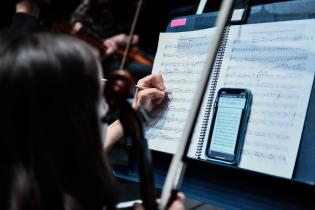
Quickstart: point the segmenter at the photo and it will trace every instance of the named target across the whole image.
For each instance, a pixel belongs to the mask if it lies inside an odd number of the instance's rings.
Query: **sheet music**
[[[315,50],[311,48],[315,45],[315,20],[310,20],[254,24],[230,27],[229,37],[222,64],[216,91],[222,87],[249,88],[253,94],[253,101],[241,161],[239,166],[243,168],[278,176],[290,178],[292,177],[299,146],[314,76],[315,56]],[[158,49],[153,68],[153,72],[158,72],[162,74],[168,90],[172,91],[170,103],[162,116],[146,133],[150,148],[170,153],[175,152],[187,118],[192,102],[193,94],[198,84],[199,78],[205,59],[208,44],[214,29],[208,29],[190,32],[170,33],[161,33]],[[195,157],[196,149],[198,142],[199,132],[195,132],[192,141],[188,156]],[[206,99],[204,100],[195,131],[200,131]],[[205,159],[205,147],[208,142],[204,142],[201,154],[201,159]],[[206,133],[206,140],[209,133],[210,121]],[[209,87],[205,95],[209,95]]]
[[[170,96],[170,101],[165,111],[159,120],[151,127],[146,132],[146,137],[148,140],[149,148],[152,149],[169,153],[175,153],[179,141],[192,104],[193,95],[200,79],[200,75],[205,61],[210,40],[213,33],[214,29],[207,29],[189,32],[169,33],[161,33],[160,36],[158,48],[153,67],[153,72],[157,72],[162,74],[166,88],[172,92]]]
[[[242,26],[232,26],[230,29],[229,41],[226,49],[218,83],[217,90],[221,87],[247,88],[250,89],[253,95],[253,100],[250,117],[247,129],[243,151],[241,158],[240,167],[269,174],[290,178],[292,177],[299,146],[309,99],[314,77],[315,61],[315,20],[301,20],[295,21],[255,24]]]

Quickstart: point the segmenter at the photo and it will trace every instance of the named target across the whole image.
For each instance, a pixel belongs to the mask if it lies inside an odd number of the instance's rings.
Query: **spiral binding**
[[[212,108],[212,104],[215,96],[215,92],[217,85],[218,79],[220,72],[221,67],[223,60],[225,50],[228,39],[229,32],[230,28],[227,26],[224,31],[223,36],[221,40],[219,49],[216,57],[216,61],[213,68],[212,78],[210,86],[210,91],[209,93],[204,115],[203,119],[200,133],[198,143],[197,143],[195,155],[196,155],[196,159],[200,159],[202,152],[204,142],[208,124],[209,123],[210,113]]]

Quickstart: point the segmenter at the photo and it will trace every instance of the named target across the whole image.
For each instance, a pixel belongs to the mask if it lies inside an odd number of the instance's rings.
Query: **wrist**
[[[133,100],[131,105],[134,110],[138,110],[139,108],[139,107],[136,102],[137,101]]]
[[[104,149],[108,151],[123,135],[124,133],[123,128],[119,120],[116,120],[116,121],[109,125],[107,130],[106,137],[104,145],[103,144]]]

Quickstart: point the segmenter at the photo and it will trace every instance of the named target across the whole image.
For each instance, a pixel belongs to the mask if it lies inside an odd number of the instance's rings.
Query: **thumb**
[[[137,202],[133,204],[133,209],[136,210],[144,210],[143,206],[139,203],[138,204]]]

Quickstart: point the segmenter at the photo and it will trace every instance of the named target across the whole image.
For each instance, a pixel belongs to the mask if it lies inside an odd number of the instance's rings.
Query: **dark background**
[[[200,1],[198,0],[144,0],[144,2],[136,28],[136,32],[140,37],[140,47],[145,50],[154,54],[156,49],[159,33],[165,31],[168,23],[172,18],[180,16],[195,14]],[[41,14],[41,18],[45,26],[57,20],[69,20],[69,16],[75,9],[82,0],[71,0],[63,1],[51,0],[51,4],[47,7],[42,9]],[[115,5],[113,13],[119,21],[124,22],[131,23],[138,0],[114,0]],[[15,3],[19,0],[10,0],[0,6],[0,12],[1,16],[0,21],[0,29],[4,30],[8,28],[15,11]],[[209,0],[204,11],[213,11],[218,10],[221,0]],[[244,0],[237,0],[236,5],[242,5]]]

